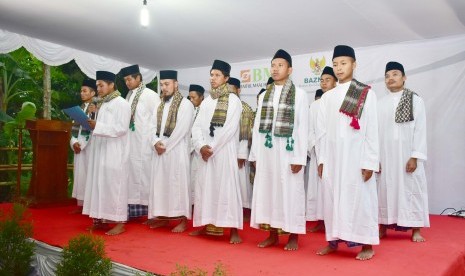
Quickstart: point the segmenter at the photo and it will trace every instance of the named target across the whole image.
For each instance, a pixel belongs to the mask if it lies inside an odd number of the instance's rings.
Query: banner
[[[405,86],[419,94],[425,102],[427,115],[428,149],[428,159],[426,163],[430,209],[431,213],[438,214],[447,208],[463,209],[465,205],[465,186],[462,181],[465,177],[465,49],[465,35],[416,41],[359,48],[355,48],[357,66],[355,72],[355,78],[364,83],[371,85],[379,99],[388,93],[384,82],[385,64],[390,61],[398,61],[404,65],[407,78]],[[311,44],[308,54],[292,56],[293,60],[293,72],[291,77],[295,84],[305,90],[308,96],[309,104],[313,101],[315,91],[319,88],[320,77],[322,69],[326,66],[332,66],[332,49],[320,52],[311,52]],[[270,58],[231,64],[232,68],[231,76],[241,80],[241,99],[247,102],[255,109],[257,102],[256,95],[265,84],[270,74],[271,59],[275,53],[263,53]],[[209,81],[210,66],[178,70],[178,78],[182,89],[186,95],[189,84],[194,83],[202,85],[208,92],[210,88]]]

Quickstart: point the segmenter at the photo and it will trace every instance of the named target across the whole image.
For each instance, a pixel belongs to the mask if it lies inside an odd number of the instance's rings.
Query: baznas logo
[[[326,64],[326,61],[324,55],[320,61],[317,57],[316,59],[311,58],[310,61],[310,67],[314,75],[320,76],[322,71]]]
[[[240,72],[241,82],[250,82],[251,80],[251,78],[250,69],[246,70],[241,70]]]

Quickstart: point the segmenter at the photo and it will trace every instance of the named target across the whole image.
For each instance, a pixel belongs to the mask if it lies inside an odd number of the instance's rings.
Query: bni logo
[[[248,70],[241,70],[240,72],[241,82],[250,82],[251,80],[251,78],[250,69],[246,69]]]
[[[270,68],[252,68],[254,69],[249,69],[241,70],[240,72],[241,82],[245,83],[252,82],[262,82],[267,80],[271,75],[269,69]]]

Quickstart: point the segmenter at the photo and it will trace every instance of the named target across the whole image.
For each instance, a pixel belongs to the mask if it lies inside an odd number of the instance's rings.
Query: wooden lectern
[[[38,208],[72,204],[75,200],[68,198],[67,194],[68,186],[67,163],[68,152],[72,123],[63,121],[35,119],[26,121],[26,129],[28,129],[32,141],[33,151],[33,160],[32,175],[29,188],[27,195],[31,207]]]

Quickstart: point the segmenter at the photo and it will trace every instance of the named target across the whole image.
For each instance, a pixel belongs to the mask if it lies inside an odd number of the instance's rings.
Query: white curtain
[[[101,56],[81,51],[49,42],[5,31],[0,29],[0,53],[9,53],[23,46],[39,60],[51,66],[58,66],[69,62],[74,59],[76,63],[84,74],[91,78],[95,78],[96,71],[101,70],[109,71],[114,73],[118,73],[120,69],[131,64],[129,64]],[[151,82],[156,76],[158,72],[144,68],[140,68],[141,73],[145,82]]]

